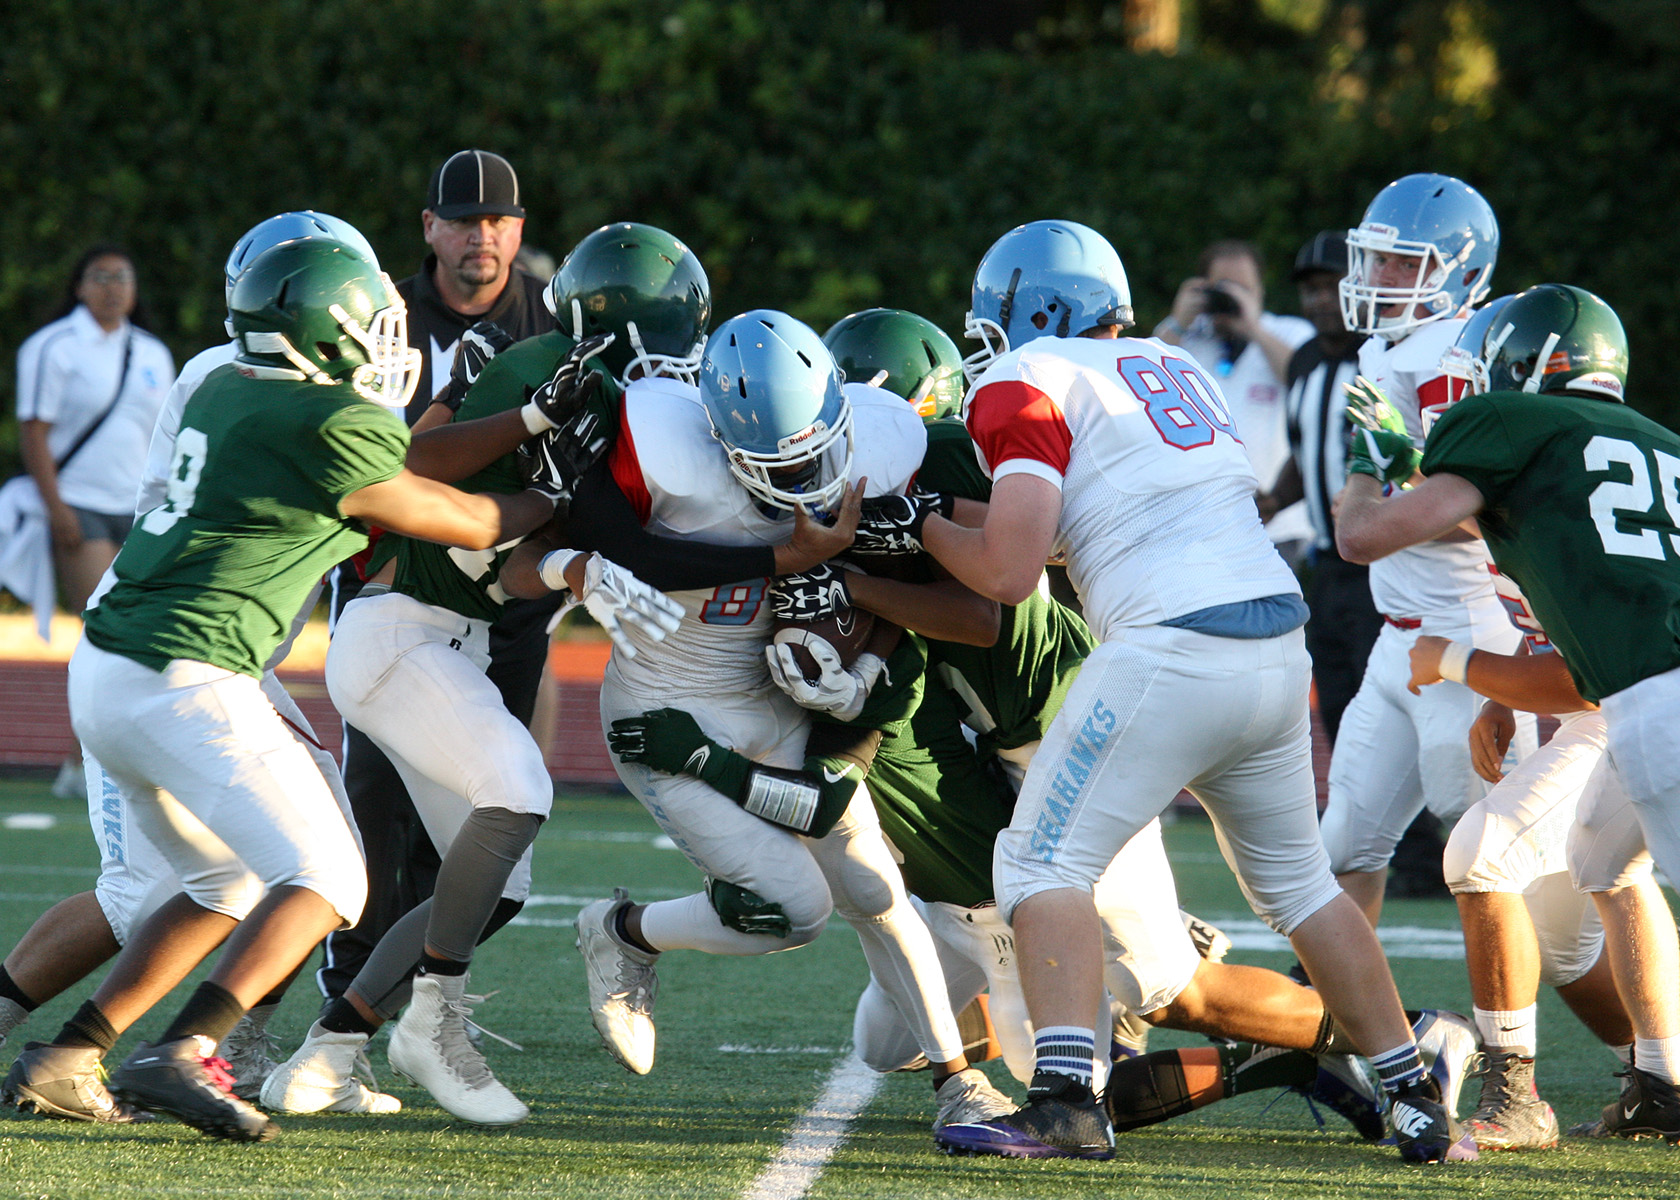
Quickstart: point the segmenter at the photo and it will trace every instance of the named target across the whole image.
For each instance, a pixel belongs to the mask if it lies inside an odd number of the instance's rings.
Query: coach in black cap
[[[541,298],[547,282],[514,269],[525,218],[516,174],[505,158],[471,148],[449,156],[432,175],[422,216],[422,232],[431,250],[418,273],[396,284],[408,307],[408,338],[422,353],[421,378],[408,413],[409,423],[442,424],[451,418],[450,409],[430,402],[447,381],[460,335],[480,321],[493,321],[517,341],[552,330],[555,324]],[[363,842],[369,870],[369,895],[358,926],[329,935],[317,983],[329,1000],[342,994],[390,925],[431,894],[440,860],[397,773],[385,755],[358,729],[345,727],[343,779]],[[509,602],[490,630],[488,677],[496,684],[510,713],[529,725],[548,651],[547,623],[563,595],[548,600]],[[334,611],[341,610],[361,586],[359,573],[347,563],[335,573]],[[499,928],[516,908],[498,911],[491,925]]]
[[[433,172],[421,218],[423,235],[431,250],[418,273],[396,285],[409,307],[409,339],[423,356],[422,374],[407,416],[413,425],[446,379],[459,336],[478,321],[494,321],[517,341],[550,330],[554,324],[541,299],[546,282],[523,274],[513,268],[522,240],[525,213],[515,172],[504,158],[488,151],[471,149],[452,154]]]

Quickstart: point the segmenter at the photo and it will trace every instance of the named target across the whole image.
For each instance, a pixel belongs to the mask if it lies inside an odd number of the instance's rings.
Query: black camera
[[[1236,297],[1222,287],[1210,286],[1203,289],[1205,312],[1211,316],[1224,315],[1239,315],[1242,307]]]

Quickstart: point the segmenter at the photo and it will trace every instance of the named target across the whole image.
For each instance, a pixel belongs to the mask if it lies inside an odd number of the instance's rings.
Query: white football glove
[[[860,713],[871,689],[884,670],[885,663],[879,656],[869,653],[860,654],[849,669],[843,666],[837,652],[826,641],[816,639],[803,644],[819,667],[820,675],[816,683],[808,682],[794,657],[792,646],[786,641],[777,641],[766,647],[767,662],[773,681],[802,707],[827,713],[842,721],[854,720]]]
[[[584,568],[585,580],[579,599],[589,613],[607,631],[615,646],[631,659],[637,652],[626,631],[626,626],[639,632],[650,641],[658,642],[679,628],[684,612],[682,606],[638,578],[628,570],[597,553],[588,553]],[[543,582],[553,590],[564,590],[569,586],[564,576],[565,568],[583,551],[561,550],[545,556],[538,567]]]

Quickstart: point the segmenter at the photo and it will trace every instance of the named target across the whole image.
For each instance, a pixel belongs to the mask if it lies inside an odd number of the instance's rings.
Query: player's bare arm
[[[405,470],[391,479],[362,488],[342,499],[340,513],[408,536],[469,549],[488,549],[527,534],[549,519],[554,507],[552,498],[530,490],[513,495],[471,494]]]
[[[1440,537],[1480,511],[1484,500],[1478,488],[1460,476],[1442,473],[1425,478],[1418,486],[1391,497],[1383,497],[1380,483],[1371,476],[1352,474],[1336,502],[1336,530],[1338,553],[1350,562],[1368,564],[1404,548]]]
[[[1471,649],[1464,665],[1464,683],[1477,693],[1516,710],[1544,713],[1560,713],[1590,710],[1598,707],[1582,698],[1561,655],[1554,653],[1528,655],[1525,645],[1523,654],[1509,655]],[[1420,636],[1410,650],[1412,674],[1408,687],[1414,693],[1445,678],[1441,672],[1442,657],[1455,643],[1437,636]]]
[[[854,605],[898,626],[936,640],[986,647],[996,644],[1001,623],[1001,606],[998,601],[980,595],[954,578],[920,585],[856,572],[846,575],[847,588]]]
[[[1061,493],[1054,483],[1034,475],[1020,473],[1007,475],[995,484],[983,526],[970,529],[935,515],[928,518],[921,537],[924,545],[954,576],[982,596],[1010,604],[1021,603],[1035,590],[1053,544],[1061,510]]]

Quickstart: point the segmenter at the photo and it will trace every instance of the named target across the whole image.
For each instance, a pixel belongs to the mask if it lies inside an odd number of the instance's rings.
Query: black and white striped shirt
[[[1315,545],[1320,552],[1333,551],[1335,543],[1330,504],[1345,483],[1348,430],[1344,385],[1352,382],[1358,373],[1358,342],[1353,343],[1341,357],[1327,358],[1321,339],[1316,337],[1298,348],[1289,364],[1286,406],[1288,438],[1300,473],[1308,515],[1313,528]]]

